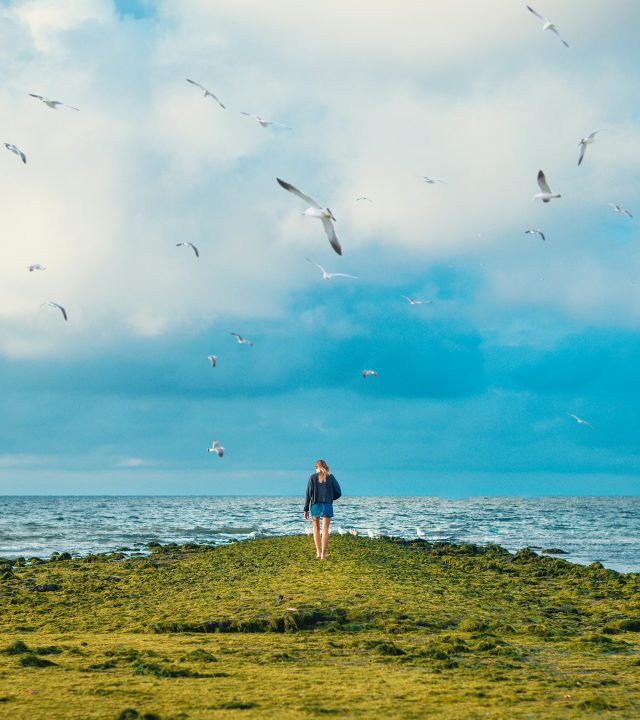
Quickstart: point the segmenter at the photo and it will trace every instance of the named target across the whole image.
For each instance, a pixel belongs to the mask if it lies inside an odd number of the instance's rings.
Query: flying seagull
[[[250,117],[255,119],[261,127],[265,128],[271,125],[278,126],[288,130],[294,130],[289,126],[284,125],[276,121],[266,120],[255,114],[243,111],[240,111],[240,114]]]
[[[24,164],[26,164],[27,160],[25,153],[19,148],[15,145],[11,143],[4,143],[5,147],[10,151],[15,154],[21,159]]]
[[[334,229],[333,224],[336,220],[329,208],[323,207],[311,197],[303,193],[292,185],[277,177],[277,182],[286,190],[296,195],[311,205],[303,214],[320,219],[322,223],[331,245],[337,254],[342,255],[342,249]]]
[[[216,366],[217,361],[217,357],[214,355],[210,355],[209,354],[208,359],[210,362],[212,367],[215,368]]]
[[[576,415],[571,413],[567,413],[567,415],[573,418],[579,424],[584,425],[593,429],[593,426],[587,421],[581,418]]]
[[[61,312],[63,316],[65,321],[67,321],[68,320],[67,313],[64,307],[53,301],[50,300],[41,304],[44,306],[48,306],[59,309]]]
[[[334,277],[343,277],[348,278],[357,279],[357,277],[349,274],[343,273],[336,273],[328,272],[319,264],[309,258],[304,258],[309,262],[315,265],[321,270],[323,279],[326,280],[330,280]]]
[[[535,16],[543,22],[543,31],[549,30],[555,34],[567,48],[570,48],[568,44],[560,35],[554,23],[553,23],[547,18],[535,11],[531,6],[527,5],[527,9]]]
[[[423,176],[424,183],[431,184],[439,183],[446,184],[444,180],[428,177],[430,176]]]
[[[229,333],[234,336],[239,344],[246,344],[249,346],[253,346],[254,343],[251,341],[234,332]]]
[[[579,143],[580,151],[578,162],[578,166],[580,166],[584,158],[586,150],[586,146],[596,141],[596,135],[603,130],[597,130],[582,138]]]
[[[544,172],[541,170],[538,171],[537,181],[540,188],[541,192],[534,195],[534,199],[541,199],[544,203],[548,203],[551,199],[555,198],[559,198],[562,196],[560,194],[552,192],[546,180]]]
[[[367,201],[372,204],[372,200],[368,197],[364,196],[359,196],[361,197],[356,198],[356,202],[361,201]]]
[[[627,217],[632,218],[633,216],[629,211],[621,207],[620,205],[612,203],[608,203],[608,205],[612,208],[615,213],[622,214],[626,215]]]
[[[204,97],[210,96],[217,102],[222,109],[226,109],[224,104],[216,97],[216,95],[211,92],[205,87],[199,83],[192,80],[186,77],[186,81],[199,88],[204,91]]]
[[[199,259],[199,253],[198,249],[193,243],[189,242],[181,242],[176,244],[176,247],[182,246],[186,246],[191,247],[197,258],[198,257]]]
[[[534,234],[539,235],[542,240],[545,241],[546,239],[544,234],[542,230],[537,228],[532,228],[525,231],[525,234]]]
[[[218,440],[213,440],[211,447],[207,448],[207,452],[211,452],[216,453],[221,458],[224,454],[225,449]]]
[[[52,100],[38,94],[28,93],[28,95],[39,100],[50,108],[56,110],[60,106],[68,108],[76,111],[80,111],[77,107],[71,106],[63,102],[56,100]]]
[[[42,265],[39,263],[35,263],[28,266],[28,271],[32,272],[36,270],[46,270],[46,267]]]
[[[366,369],[362,371],[362,376],[365,380],[368,376],[372,376],[377,377],[379,373],[374,370],[368,369]]]
[[[432,300],[424,300],[418,299],[403,295],[402,297],[407,300],[410,305],[432,304]]]

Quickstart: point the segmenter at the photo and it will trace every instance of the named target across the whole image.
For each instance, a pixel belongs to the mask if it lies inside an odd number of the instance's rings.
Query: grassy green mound
[[[640,575],[605,570],[598,562],[586,568],[524,549],[514,555],[501,548],[348,537],[331,538],[329,560],[315,561],[312,541],[305,537],[281,537],[242,542],[216,548],[173,545],[153,548],[149,557],[127,558],[118,553],[74,559],[63,553],[48,561],[22,560],[0,563],[0,717],[23,718],[157,718],[303,718],[327,716],[357,718],[529,718],[640,717]]]

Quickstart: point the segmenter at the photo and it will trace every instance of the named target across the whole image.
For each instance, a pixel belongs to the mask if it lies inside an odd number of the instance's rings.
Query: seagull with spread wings
[[[195,256],[199,258],[199,251],[197,247],[192,243],[190,242],[181,242],[176,244],[176,247],[184,246],[189,247],[194,251]]]
[[[587,421],[574,414],[570,413],[567,413],[568,416],[573,418],[578,424],[587,426],[588,427],[593,429],[593,426]]]
[[[309,258],[304,258],[309,262],[315,265],[321,270],[322,274],[322,278],[325,280],[330,280],[335,277],[342,277],[354,279],[357,279],[357,277],[349,274],[343,273],[328,272],[318,263]]]
[[[186,77],[186,81],[199,88],[204,92],[204,97],[212,97],[218,104],[222,109],[226,109],[225,105],[218,99],[218,97],[201,84],[190,79]]]
[[[532,229],[524,230],[525,234],[533,234],[537,235],[544,241],[546,240],[544,232],[541,229],[537,228],[530,228]]]
[[[5,147],[10,151],[19,157],[25,165],[27,163],[27,159],[25,153],[19,148],[15,144],[9,143],[4,143]]]
[[[597,130],[582,138],[579,143],[580,151],[578,162],[578,166],[580,166],[584,158],[586,150],[587,145],[594,143],[596,140],[596,135],[604,130]]]
[[[28,266],[29,273],[38,270],[46,270],[47,268],[41,264],[39,263],[35,263]]]
[[[218,457],[223,457],[225,449],[218,440],[213,440],[211,447],[207,448],[207,452],[211,453],[212,452],[218,455]]]
[[[239,344],[245,344],[249,346],[253,346],[253,342],[243,337],[237,333],[233,332],[229,333],[234,336]]]
[[[552,191],[549,186],[546,179],[544,172],[541,170],[538,172],[537,181],[540,188],[541,192],[534,195],[534,199],[541,199],[544,203],[548,203],[552,199],[561,197],[561,195]]]
[[[608,204],[612,209],[615,213],[625,215],[630,218],[633,218],[633,215],[627,210],[618,204],[612,203],[608,203]]]
[[[433,304],[431,300],[424,300],[402,295],[404,296],[400,296],[405,299],[411,305]]]
[[[535,11],[531,6],[527,5],[527,8],[532,14],[543,22],[542,30],[544,31],[548,30],[554,33],[561,41],[567,48],[570,48],[568,44],[560,35],[554,23],[553,23],[547,18]]]
[[[365,379],[369,376],[378,377],[378,372],[374,370],[370,369],[366,369],[362,371],[362,375],[363,379]]]
[[[320,219],[332,247],[337,254],[342,255],[342,249],[334,229],[333,224],[336,220],[331,210],[327,207],[322,207],[316,200],[302,192],[292,185],[287,182],[280,179],[276,178],[281,187],[299,197],[311,206],[302,214]]]
[[[51,300],[48,301],[42,304],[42,306],[47,306],[59,309],[61,312],[65,321],[69,320],[68,319],[67,313],[64,307],[57,303]]]
[[[271,125],[281,127],[288,130],[293,130],[293,128],[285,125],[279,122],[271,120],[266,120],[259,116],[255,114],[243,111],[240,111],[240,114],[250,117],[256,120],[261,127],[265,128]]]
[[[50,108],[55,110],[59,107],[65,107],[71,109],[75,111],[79,111],[78,107],[71,106],[63,102],[56,100],[52,100],[43,96],[36,94],[32,93],[28,93],[28,95],[39,100],[43,103]]]

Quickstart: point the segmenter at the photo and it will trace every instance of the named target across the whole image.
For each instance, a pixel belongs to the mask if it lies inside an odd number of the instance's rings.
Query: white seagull
[[[556,198],[560,198],[562,195],[552,192],[547,182],[544,172],[541,170],[538,171],[537,181],[540,188],[541,192],[534,195],[534,199],[541,199],[544,203],[548,203],[551,199]]]
[[[612,203],[608,203],[608,205],[612,208],[615,213],[619,214],[623,214],[630,218],[634,217],[633,216],[630,212],[619,205],[617,204]]]
[[[68,320],[67,313],[64,307],[53,301],[50,300],[42,304],[42,306],[48,306],[59,309],[61,312],[63,316],[65,321],[67,321]]]
[[[586,150],[587,145],[596,142],[596,135],[604,130],[597,130],[582,138],[579,143],[580,151],[578,162],[578,166],[580,166],[583,160]]]
[[[205,87],[199,83],[192,80],[186,77],[186,81],[199,88],[203,90],[205,99],[208,96],[213,98],[219,105],[222,109],[226,109],[224,104],[216,97],[216,95],[211,92]]]
[[[539,236],[544,241],[546,240],[545,236],[542,230],[537,228],[530,228],[532,229],[525,230],[525,234],[535,234]]]
[[[189,242],[181,242],[176,244],[176,247],[185,246],[191,247],[197,258],[198,257],[199,259],[199,253],[198,249],[193,243]]]
[[[39,263],[35,263],[28,266],[28,271],[32,272],[36,270],[46,270],[47,268]]]
[[[418,527],[416,527],[416,534],[419,539],[424,539],[425,537],[425,533]]]
[[[216,453],[219,457],[223,456],[225,449],[218,440],[213,440],[211,447],[207,448],[207,452],[212,452]]]
[[[38,94],[28,93],[28,95],[39,100],[50,108],[56,110],[60,106],[68,108],[76,111],[80,111],[77,107],[71,106],[63,102],[56,100],[52,100]]]
[[[253,346],[254,343],[251,341],[234,332],[229,333],[234,336],[239,344],[245,344],[251,346]]]
[[[265,128],[271,125],[278,126],[288,130],[293,130],[293,128],[285,125],[276,121],[266,120],[255,114],[243,111],[240,111],[240,114],[250,117],[255,119],[261,127]]]
[[[431,184],[440,183],[445,184],[447,183],[443,180],[435,178],[432,178],[428,176],[423,176],[424,183]]]
[[[357,277],[349,274],[343,273],[339,273],[328,272],[319,264],[309,258],[304,258],[309,262],[315,265],[321,270],[323,279],[326,280],[330,280],[334,277],[342,277],[354,279],[358,279]]]
[[[432,300],[424,300],[418,299],[403,295],[401,297],[407,300],[410,305],[432,304]]]
[[[593,429],[593,426],[587,421],[581,418],[576,415],[571,413],[567,413],[567,415],[573,418],[579,424],[584,425]]]
[[[370,369],[366,369],[362,371],[362,375],[363,379],[365,379],[369,376],[371,376],[378,377],[378,373],[374,370]]]
[[[11,143],[4,143],[5,147],[10,151],[15,154],[21,159],[24,164],[26,164],[27,160],[25,153],[19,148],[15,145]]]
[[[209,354],[208,359],[210,362],[212,367],[215,368],[216,366],[217,361],[217,357],[214,355],[210,355]]]
[[[296,195],[311,205],[303,214],[320,219],[322,223],[331,245],[337,254],[342,255],[342,250],[333,225],[336,220],[329,208],[323,207],[311,197],[303,193],[292,185],[287,182],[277,178],[277,182],[286,190]]]
[[[527,9],[535,16],[543,22],[543,31],[549,30],[555,34],[567,48],[570,48],[568,44],[560,35],[554,23],[553,23],[547,18],[535,11],[531,6],[527,5]]]

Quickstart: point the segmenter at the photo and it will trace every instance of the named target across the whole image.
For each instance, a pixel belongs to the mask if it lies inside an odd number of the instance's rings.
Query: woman
[[[341,497],[341,489],[335,477],[331,474],[327,463],[320,458],[315,464],[315,473],[310,476],[307,486],[304,509],[304,517],[306,521],[309,517],[310,508],[313,526],[313,533],[317,559],[325,560],[326,556],[328,541],[330,520],[333,515],[333,501]],[[323,521],[322,526],[322,537],[320,537],[320,520],[321,516]]]

